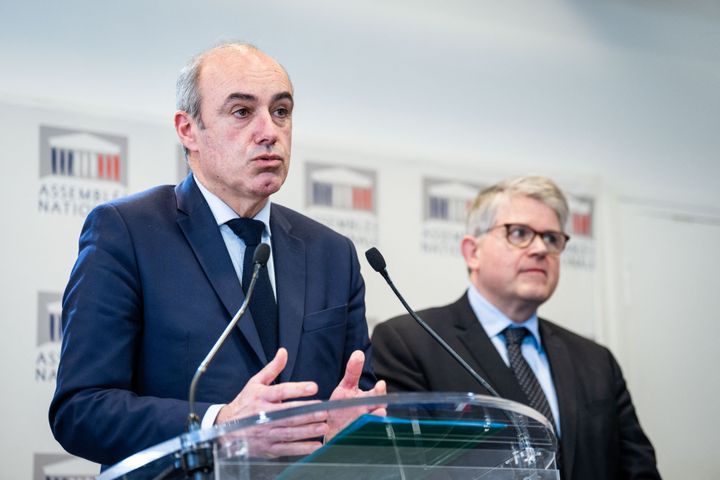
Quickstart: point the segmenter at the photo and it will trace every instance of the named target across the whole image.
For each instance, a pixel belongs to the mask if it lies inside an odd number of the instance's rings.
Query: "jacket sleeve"
[[[645,480],[662,478],[657,470],[655,452],[653,446],[641,427],[620,367],[610,353],[613,373],[616,403],[617,421],[619,432],[619,463],[621,478],[628,479]]]
[[[138,451],[182,433],[188,411],[186,400],[141,396],[134,391],[137,372],[140,339],[143,334],[143,299],[132,239],[120,213],[111,205],[103,205],[90,212],[81,233],[78,256],[63,297],[63,338],[56,390],[49,409],[50,426],[56,439],[69,453],[106,465],[113,464]],[[209,404],[197,404],[198,415],[202,416]]]
[[[403,329],[403,321],[410,320],[409,317],[399,317],[379,324],[374,328],[372,340],[374,346],[373,365],[378,378],[383,379],[387,382],[388,392],[413,392],[430,390],[423,367],[413,353],[413,347],[405,340],[412,337],[407,329]]]

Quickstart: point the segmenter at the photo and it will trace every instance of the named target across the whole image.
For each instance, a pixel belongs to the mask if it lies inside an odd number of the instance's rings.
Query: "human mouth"
[[[283,157],[279,155],[271,154],[262,154],[264,155],[259,155],[251,159],[255,162],[267,163],[270,162],[281,162],[283,161]]]
[[[519,273],[528,274],[539,274],[545,276],[547,276],[547,272],[543,269],[539,268],[527,268],[529,269],[524,269]]]
[[[273,154],[263,154],[252,158],[252,163],[262,170],[273,169],[279,168],[283,164],[284,160],[282,156]]]

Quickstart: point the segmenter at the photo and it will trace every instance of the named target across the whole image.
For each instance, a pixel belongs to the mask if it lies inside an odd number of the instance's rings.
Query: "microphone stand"
[[[387,271],[385,261],[378,249],[373,247],[366,252],[366,257],[372,268],[376,271],[381,274],[402,304],[411,316],[426,332],[432,336],[435,341],[453,357],[463,368],[469,374],[490,393],[495,397],[502,398],[492,386],[481,376],[449,345],[423,320],[415,313],[413,309],[409,306],[392,281]]]
[[[243,303],[199,366],[192,379],[188,395],[189,411],[186,426],[186,433],[191,433],[201,430],[201,421],[195,410],[195,400],[198,383],[217,353],[248,308],[253,293],[260,269],[266,265],[270,252],[269,246],[262,242],[256,249],[253,256],[254,267],[250,283]],[[182,448],[177,459],[187,478],[195,480],[211,480],[214,465],[212,447],[211,442],[191,442],[184,434],[181,438]]]
[[[240,319],[244,314],[249,306],[249,302],[255,287],[259,271],[264,265],[259,263],[255,263],[253,272],[244,301],[240,308],[228,324],[223,332],[199,366],[196,371],[192,379],[189,392],[189,414],[187,422],[187,431],[192,432],[200,429],[200,418],[195,412],[195,401],[197,386],[200,379],[207,369],[208,365],[212,361],[219,350]]]
[[[382,255],[377,248],[373,247],[366,251],[366,258],[373,269],[382,275],[390,287],[412,318],[444,349],[481,385],[491,394],[495,397],[502,398],[496,390],[481,376],[446,342],[423,320],[413,310],[407,303],[392,281],[386,269],[386,263]],[[514,412],[509,412],[517,431],[517,435],[519,451],[518,456],[526,461],[529,466],[534,466],[536,462],[536,453],[530,442],[531,437],[528,429],[527,418]]]

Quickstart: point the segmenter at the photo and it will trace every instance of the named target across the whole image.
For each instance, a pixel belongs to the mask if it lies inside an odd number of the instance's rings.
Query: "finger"
[[[273,419],[271,426],[279,426],[284,427],[323,422],[327,420],[328,412],[324,410],[316,412],[299,415],[294,415],[287,418],[277,419]],[[283,406],[288,404],[273,404],[274,410],[278,410],[284,407]],[[306,402],[289,402],[289,404],[298,403],[293,406],[301,406]]]
[[[311,396],[317,393],[318,387],[315,382],[286,382],[270,386],[264,389],[260,395],[263,400],[273,403],[278,403],[288,399]]]
[[[377,408],[369,413],[372,415],[384,417],[387,416],[387,409],[384,407],[379,407],[381,408]]]
[[[344,375],[338,386],[338,387],[349,390],[356,389],[358,385],[364,363],[364,353],[359,350],[355,350],[351,355],[348,361]]]
[[[317,438],[323,436],[327,433],[328,427],[327,423],[323,422],[306,423],[301,425],[291,426],[279,426],[276,421],[268,424],[252,427],[245,430],[247,437],[257,444],[268,444],[284,442],[290,442]]]
[[[379,380],[375,385],[371,391],[373,395],[386,395],[387,393],[387,386],[385,381],[383,380]]]
[[[248,383],[258,383],[266,385],[270,385],[278,376],[286,366],[288,354],[286,349],[281,347],[278,350],[274,358],[262,369],[249,380]]]
[[[282,457],[287,456],[304,456],[312,453],[322,446],[322,442],[318,441],[305,441],[303,442],[277,443],[272,445],[268,449],[268,453],[272,456]]]
[[[268,440],[272,443],[286,443],[317,438],[324,436],[328,431],[328,425],[323,422],[319,423],[316,423],[292,427],[277,427],[270,430],[264,435],[264,439]]]
[[[363,391],[358,391],[356,397],[362,397],[381,396],[387,394],[386,388],[386,384],[384,380],[379,380],[371,390]]]

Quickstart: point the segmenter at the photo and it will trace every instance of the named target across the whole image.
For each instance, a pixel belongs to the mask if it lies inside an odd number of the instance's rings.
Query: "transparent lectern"
[[[556,462],[557,440],[547,419],[533,409],[513,401],[480,395],[453,393],[405,393],[320,403],[302,407],[270,412],[215,427],[181,435],[131,456],[102,473],[97,480],[180,479],[350,479],[494,479],[560,480]],[[312,454],[300,457],[274,457],[267,452],[267,444],[273,430],[299,417],[324,410],[347,426]],[[385,407],[386,416],[359,414],[368,406]]]

